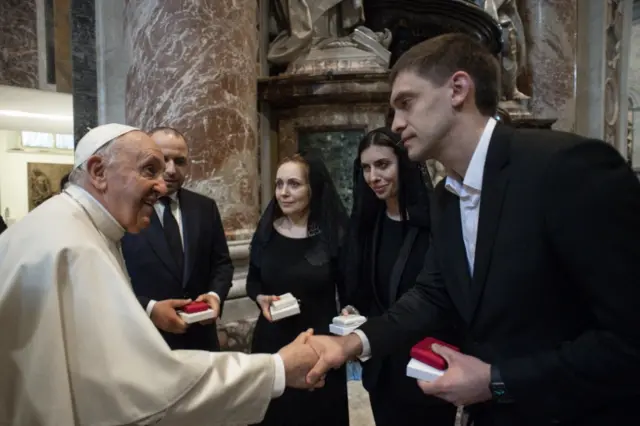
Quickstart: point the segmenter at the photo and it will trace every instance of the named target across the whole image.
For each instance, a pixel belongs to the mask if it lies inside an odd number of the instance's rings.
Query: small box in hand
[[[178,315],[188,324],[204,321],[210,319],[214,318],[214,312],[209,306],[206,302],[193,302],[184,306],[178,311]]]
[[[342,315],[334,317],[332,323],[329,327],[329,331],[333,334],[342,336],[347,335],[354,331],[366,322],[366,317],[360,315],[354,314],[348,315]]]
[[[411,350],[411,359],[407,365],[407,376],[429,382],[434,381],[443,375],[446,370],[447,366],[446,360],[441,356],[435,353],[430,347],[434,344],[439,344],[459,352],[459,348],[439,340],[432,337],[428,337],[413,346]]]
[[[279,300],[273,301],[270,307],[270,313],[273,321],[277,321],[284,318],[296,315],[300,313],[300,307],[297,299],[290,293],[286,293],[286,294],[279,296]]]

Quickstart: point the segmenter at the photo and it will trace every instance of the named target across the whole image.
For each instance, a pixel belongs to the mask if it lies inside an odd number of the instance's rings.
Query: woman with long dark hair
[[[247,291],[249,297],[256,301],[261,311],[253,336],[252,353],[275,353],[309,328],[314,328],[314,334],[328,334],[329,325],[338,313],[336,293],[343,293],[339,283],[338,255],[346,229],[348,216],[329,174],[319,155],[312,152],[302,155],[296,155],[282,162],[277,171],[275,196],[261,217],[251,244]],[[349,425],[346,371],[344,367],[327,373],[324,387],[313,391],[286,389],[283,395],[270,403],[262,425],[296,426]],[[270,304],[284,293],[290,293],[300,301],[301,313],[273,322],[270,313]]]
[[[426,168],[410,161],[398,135],[385,128],[378,128],[367,134],[360,143],[354,165],[353,205],[349,225],[349,234],[345,243],[342,269],[345,281],[347,305],[342,313],[358,312],[367,317],[381,315],[398,299],[413,286],[423,266],[426,253],[429,247],[431,226],[429,197],[432,187]],[[423,395],[415,380],[406,376],[406,366],[410,358],[411,346],[399,347],[393,355],[382,359],[373,358],[363,364],[362,381],[369,394],[376,426],[409,425],[451,426],[455,423],[456,407],[444,401]],[[451,333],[435,336],[453,343]]]

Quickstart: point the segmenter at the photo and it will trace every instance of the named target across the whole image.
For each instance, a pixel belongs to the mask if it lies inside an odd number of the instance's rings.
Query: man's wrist
[[[363,350],[363,342],[357,334],[351,333],[342,337],[343,339],[342,345],[345,351],[348,360],[355,360],[358,356],[362,354]]]
[[[513,403],[513,398],[509,393],[503,380],[499,369],[497,365],[492,364],[490,367],[490,380],[489,389],[491,393],[493,401],[499,403]]]

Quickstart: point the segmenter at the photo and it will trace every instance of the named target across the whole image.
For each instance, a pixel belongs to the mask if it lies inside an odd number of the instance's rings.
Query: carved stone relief
[[[615,146],[620,137],[618,123],[620,112],[620,82],[622,70],[620,66],[621,54],[623,38],[623,0],[608,0],[605,27],[605,59],[606,63],[605,70],[605,80],[604,95],[605,103],[604,108],[605,112],[604,117],[604,137],[606,142]]]

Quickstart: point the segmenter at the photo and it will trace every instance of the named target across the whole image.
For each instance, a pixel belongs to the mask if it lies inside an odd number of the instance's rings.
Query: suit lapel
[[[172,256],[164,232],[162,225],[155,211],[154,211],[151,217],[151,223],[148,229],[142,232],[142,233],[147,239],[151,247],[160,259],[174,276],[179,280],[182,281],[182,275],[178,270],[176,262]]]
[[[180,207],[181,211],[184,236],[184,242],[185,264],[183,280],[185,287],[189,281],[194,266],[198,251],[197,248],[200,218],[199,213],[200,211],[185,190],[181,190],[179,194]]]
[[[505,192],[508,182],[508,170],[507,166],[509,158],[510,140],[513,129],[506,126],[497,125],[492,136],[487,155],[484,171],[481,196],[474,266],[473,286],[471,292],[471,305],[472,313],[474,315],[482,296],[491,262],[495,238],[498,230]]]
[[[391,273],[390,282],[390,304],[394,303],[396,299],[399,286],[401,281],[402,275],[411,252],[411,250],[418,234],[418,228],[411,226],[405,238]]]
[[[441,221],[436,232],[441,233],[441,237],[437,239],[440,244],[437,248],[446,263],[451,262],[451,270],[454,275],[454,280],[444,280],[451,296],[452,300],[457,307],[461,315],[466,322],[470,323],[472,315],[470,307],[470,291],[472,286],[469,266],[466,253],[462,232],[459,198],[450,192],[445,190],[442,195],[444,208],[441,212],[440,218]]]
[[[382,219],[382,214],[378,214],[373,231],[372,240],[372,247],[370,259],[370,273],[371,279],[370,283],[374,301],[379,309],[383,311],[386,310],[381,302],[378,294],[376,282],[377,278],[377,252],[379,243],[381,223]]]

